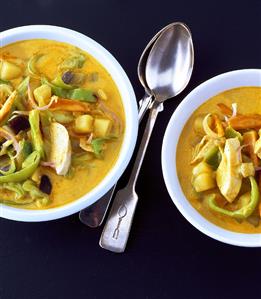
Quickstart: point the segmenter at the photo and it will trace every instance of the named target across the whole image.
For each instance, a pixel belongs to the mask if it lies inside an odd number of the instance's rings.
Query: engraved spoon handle
[[[80,221],[84,224],[90,227],[94,228],[100,226],[103,222],[115,190],[117,183],[111,188],[111,189],[96,202],[90,206],[80,211],[79,216]],[[138,117],[140,123],[145,113],[149,107],[152,101],[152,96],[146,93],[143,98],[139,101],[139,112]]]
[[[119,253],[124,251],[126,246],[129,235],[134,214],[138,200],[138,197],[135,191],[135,186],[139,173],[145,154],[153,129],[159,111],[162,111],[164,105],[154,100],[149,116],[139,149],[127,186],[125,188],[118,191],[115,198],[109,215],[103,230],[100,240],[100,246],[105,249],[115,252]]]

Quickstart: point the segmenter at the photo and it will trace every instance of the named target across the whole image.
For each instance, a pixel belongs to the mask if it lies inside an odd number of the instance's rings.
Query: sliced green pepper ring
[[[40,153],[36,151],[34,151],[27,157],[22,166],[23,167],[22,169],[18,171],[7,175],[1,176],[0,177],[0,183],[19,182],[24,181],[30,177],[34,172],[38,166],[41,158]]]
[[[256,208],[259,201],[259,191],[258,186],[254,177],[250,175],[249,180],[250,178],[251,190],[250,199],[248,203],[239,209],[234,211],[230,211],[225,209],[218,206],[215,199],[216,195],[215,194],[211,194],[208,198],[208,203],[210,208],[214,211],[234,218],[241,219],[245,219],[251,215],[254,211]]]

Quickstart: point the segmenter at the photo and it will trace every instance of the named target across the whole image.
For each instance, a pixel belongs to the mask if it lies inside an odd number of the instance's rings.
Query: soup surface
[[[178,143],[176,159],[177,171],[180,183],[185,196],[199,213],[214,224],[231,231],[246,233],[261,233],[261,202],[260,198],[261,178],[260,168],[261,162],[261,87],[242,87],[225,91],[211,98],[201,105],[191,116],[184,127]]]
[[[87,53],[71,45],[54,41],[41,39],[23,41],[5,46],[0,49],[0,177],[0,202],[30,209],[45,209],[63,205],[79,198],[94,188],[103,179],[113,166],[118,157],[124,135],[125,115],[123,106],[119,92],[110,75],[99,62]]]

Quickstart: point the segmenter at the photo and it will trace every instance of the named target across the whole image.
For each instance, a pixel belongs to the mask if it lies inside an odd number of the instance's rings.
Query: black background
[[[187,222],[174,206],[166,190],[162,176],[160,158],[163,135],[169,119],[176,106],[188,92],[202,82],[217,74],[236,69],[261,67],[261,4],[260,0],[246,1],[238,1],[160,0],[156,1],[92,0],[81,1],[73,0],[49,0],[27,1],[2,0],[0,8],[0,30],[28,24],[51,24],[67,27],[81,32],[93,38],[110,51],[124,67],[133,85],[138,99],[144,94],[137,78],[136,68],[140,54],[152,36],[162,27],[173,21],[185,21],[192,30],[195,49],[195,66],[190,84],[182,94],[165,105],[165,111],[159,116],[139,178],[137,189],[140,199],[126,252],[122,254],[114,254],[100,248],[98,244],[102,228],[90,229],[80,223],[77,215],[54,221],[43,223],[21,223],[0,219],[0,299],[105,298],[211,298],[261,298],[261,249],[249,249],[230,246],[211,239],[199,232]]]

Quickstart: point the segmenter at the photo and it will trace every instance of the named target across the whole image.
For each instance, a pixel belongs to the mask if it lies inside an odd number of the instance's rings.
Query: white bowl
[[[255,69],[246,69],[244,70],[240,70],[228,72],[217,76],[201,84],[186,96],[173,114],[170,120],[164,136],[162,151],[162,164],[164,180],[169,193],[175,205],[186,219],[199,230],[205,234],[213,238],[222,242],[234,245],[250,247],[261,247],[261,234],[248,234],[232,232],[221,228],[208,221],[195,210],[186,198],[179,183],[176,168],[176,150],[179,138],[180,135],[184,126],[191,115],[199,106],[211,97],[226,90],[243,86],[261,86],[261,70]]]
[[[2,46],[18,41],[32,39],[48,39],[68,43],[77,46],[91,55],[101,63],[111,75],[119,90],[124,106],[126,122],[126,128],[124,138],[119,157],[115,165],[101,182],[97,186],[84,196],[70,203],[60,207],[43,210],[29,210],[11,207],[1,204],[0,207],[0,216],[9,219],[23,221],[45,221],[60,218],[77,212],[89,206],[95,202],[108,191],[121,176],[129,162],[133,152],[136,141],[138,128],[138,119],[136,99],[132,86],[125,72],[117,61],[108,51],[95,41],[88,37],[75,31],[59,27],[46,25],[32,25],[11,29],[0,33],[0,42]]]

